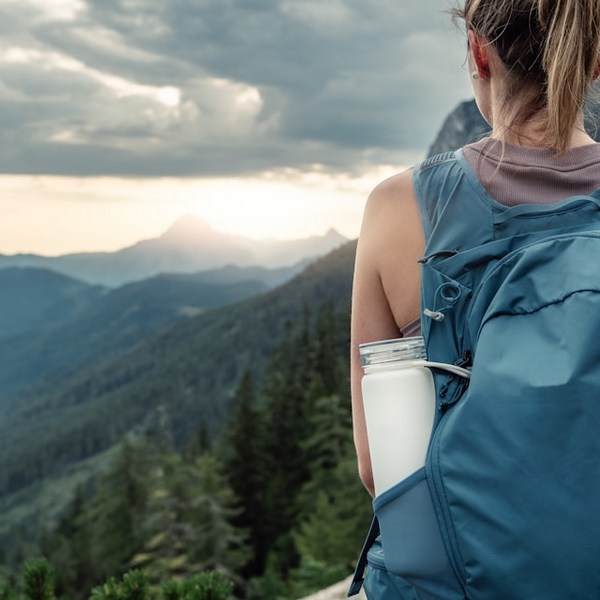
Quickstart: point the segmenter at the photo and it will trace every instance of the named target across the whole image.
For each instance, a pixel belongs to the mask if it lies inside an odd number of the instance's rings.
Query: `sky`
[[[322,234],[332,226],[348,238],[358,235],[365,199],[376,182],[424,157],[448,113],[473,94],[464,68],[465,46],[463,35],[444,12],[454,4],[447,0],[0,0],[0,253],[62,254],[76,251],[113,250],[161,233],[182,214],[193,214],[220,230],[256,238],[295,238]]]

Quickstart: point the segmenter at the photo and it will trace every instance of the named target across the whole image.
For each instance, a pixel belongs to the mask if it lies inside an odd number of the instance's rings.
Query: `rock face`
[[[447,116],[437,137],[431,146],[428,152],[428,156],[433,156],[448,151],[457,149],[468,143],[475,141],[491,130],[481,115],[474,100],[462,102]]]

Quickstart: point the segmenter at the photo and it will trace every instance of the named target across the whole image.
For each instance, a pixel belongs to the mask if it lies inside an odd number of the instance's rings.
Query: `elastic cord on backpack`
[[[468,370],[453,364],[441,363],[435,362],[423,361],[423,366],[436,369],[444,370],[460,376],[466,379],[471,379],[471,372]]]
[[[438,322],[443,320],[446,316],[440,311],[433,311],[429,309],[425,308],[423,311],[424,316],[425,316],[433,320]]]

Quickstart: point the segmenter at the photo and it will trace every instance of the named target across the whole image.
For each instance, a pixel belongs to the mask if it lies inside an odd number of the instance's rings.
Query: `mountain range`
[[[144,240],[115,252],[77,253],[54,257],[49,257],[30,254],[0,255],[0,269],[10,267],[34,267],[52,270],[87,283],[115,287],[134,281],[138,281],[163,273],[191,273],[235,265],[239,267],[258,266],[271,269],[303,264],[324,254],[348,241],[332,228],[323,235],[294,240],[256,240],[219,232],[203,221],[190,215],[186,215],[175,222],[165,233],[155,239]]]

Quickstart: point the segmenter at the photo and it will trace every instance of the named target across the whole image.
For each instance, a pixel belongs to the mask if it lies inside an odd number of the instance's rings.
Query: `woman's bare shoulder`
[[[407,197],[414,197],[412,167],[389,177],[382,181],[374,188],[369,196],[368,204],[384,205],[392,202],[395,206],[400,199]]]
[[[412,168],[398,173],[384,180],[373,189],[368,198],[365,210],[362,235],[374,235],[383,243],[388,235],[399,241],[413,238],[414,227],[420,228],[420,218],[416,198],[413,187]]]

